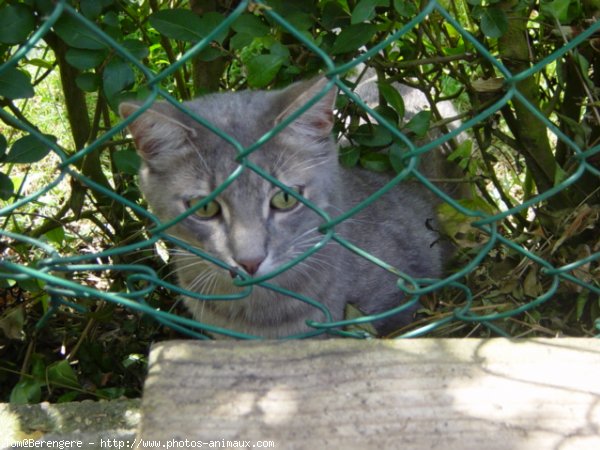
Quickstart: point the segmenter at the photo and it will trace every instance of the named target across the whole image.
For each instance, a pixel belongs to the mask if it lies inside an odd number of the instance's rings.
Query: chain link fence
[[[4,97],[10,89],[7,84],[18,83],[13,71],[26,58],[35,58],[36,47],[46,35],[66,21],[81,32],[72,39],[87,39],[109,49],[144,77],[148,96],[140,114],[161,98],[181,108],[175,94],[164,87],[165,83],[196,56],[210,49],[241,15],[251,12],[266,18],[294,37],[305,50],[318,58],[329,81],[321,96],[330,88],[336,89],[366,112],[408,149],[403,156],[405,167],[382,190],[334,219],[321,210],[323,240],[291,263],[298,264],[330,240],[351,248],[350,244],[336,233],[336,225],[347,219],[407,178],[415,178],[441,199],[456,213],[468,218],[471,227],[486,238],[471,252],[468,260],[442,280],[415,280],[398,273],[398,292],[404,294],[411,304],[446,289],[463,298],[460,305],[443,316],[426,320],[404,333],[403,337],[426,335],[437,328],[456,322],[478,323],[501,335],[508,334],[498,323],[507,318],[520,316],[556,299],[559,290],[566,285],[596,301],[600,292],[598,273],[599,247],[592,245],[589,252],[560,265],[548,261],[503,231],[503,221],[557,198],[585,174],[600,178],[600,170],[589,161],[600,152],[600,146],[585,147],[566,134],[519,90],[519,83],[538,75],[544,67],[555,64],[600,31],[600,22],[593,22],[563,46],[535,64],[519,72],[511,71],[485,46],[468,31],[437,1],[427,2],[398,29],[386,30],[386,37],[350,60],[344,61],[325,52],[317,43],[265,2],[242,1],[207,33],[163,70],[153,71],[143,64],[131,46],[117,40],[66,1],[54,2],[39,25],[0,68]],[[187,292],[158,274],[152,265],[128,262],[127,255],[152,252],[164,241],[210,259],[168,234],[172,223],[162,223],[139,202],[84,173],[82,166],[89,155],[106,149],[109,144],[122,138],[126,127],[135,117],[117,123],[74,151],[68,149],[5,106],[0,112],[1,119],[31,139],[28,147],[17,155],[14,147],[3,156],[3,169],[26,165],[28,157],[45,148],[60,161],[35,192],[13,192],[0,203],[3,226],[0,230],[3,254],[0,263],[0,276],[6,290],[15,284],[36,283],[49,297],[48,309],[42,323],[58,309],[65,307],[84,312],[80,299],[111,302],[150,316],[170,327],[195,337],[206,338],[204,331],[244,338],[261,337],[245,335],[197,322],[187,317],[158,309],[146,301],[158,290],[208,300],[212,297]],[[502,94],[472,116],[467,116],[459,127],[429,142],[416,144],[391,121],[356,95],[342,77],[379,54],[433,14],[454,29],[479,57],[486,59],[501,80]],[[549,133],[573,153],[577,167],[549,188],[521,201],[517,205],[499,212],[472,208],[449,196],[419,171],[421,160],[440,146],[498,113],[510,102],[518,102],[546,127]],[[60,250],[49,240],[9,226],[24,207],[39,202],[65,182],[80,185],[111,200],[148,224],[148,235],[112,247],[84,253]],[[508,249],[537,267],[536,274],[542,282],[543,290],[528,301],[488,313],[473,307],[474,293],[465,279],[476,272],[482,261],[499,248]],[[202,118],[186,111],[192,118],[237,147],[239,163],[275,183],[260,167],[253,167],[247,157],[309,107],[310,101],[293,117],[273,129],[258,142],[245,148]],[[361,337],[366,333],[346,328],[352,325],[361,324],[398,312],[394,310],[375,317],[361,317],[335,323],[327,320],[311,324],[316,330],[305,336],[323,333]],[[125,274],[127,289],[114,291],[112,286],[85,282],[86,274],[103,274],[108,279],[116,273]],[[289,291],[289,301],[302,301],[322,310],[324,317],[331,317],[319,299],[305,298]],[[269,280],[246,278],[237,282],[242,286],[265,285]],[[35,262],[25,262],[15,255],[24,251],[36,254]],[[236,172],[217,191],[222,190],[239,177]],[[82,239],[92,238],[82,230]],[[50,164],[51,159],[43,157],[44,164]],[[378,262],[367,253],[365,258]]]

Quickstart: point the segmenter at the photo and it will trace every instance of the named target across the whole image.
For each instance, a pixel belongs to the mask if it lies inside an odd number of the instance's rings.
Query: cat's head
[[[316,207],[329,212],[338,194],[337,172],[338,168],[336,147],[331,136],[335,88],[323,93],[327,85],[326,78],[296,83],[281,91],[248,91],[213,94],[182,104],[185,108],[239,143],[238,148],[176,107],[166,102],[156,102],[133,121],[129,128],[143,162],[140,174],[141,188],[154,213],[165,223],[195,206],[197,210],[172,228],[170,233],[209,253],[236,270],[240,269],[253,276],[263,276],[278,268],[315,244],[321,238],[316,228],[324,222],[321,216],[291,193],[296,193]],[[242,160],[237,161],[238,150],[247,148],[263,138],[268,131],[284,121],[289,121],[301,107],[321,94],[321,98],[286,127],[247,156],[252,168]],[[120,105],[120,112],[124,119],[137,112],[141,103],[127,102]],[[256,166],[291,190],[283,190],[254,171]],[[209,202],[206,198],[228,181],[232,182]]]

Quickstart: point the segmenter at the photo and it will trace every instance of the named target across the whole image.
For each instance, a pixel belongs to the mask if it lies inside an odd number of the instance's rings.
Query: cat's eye
[[[199,209],[195,211],[195,215],[200,218],[205,219],[210,219],[215,217],[219,215],[221,211],[220,204],[214,200],[207,203]],[[197,197],[187,202],[188,208],[196,205],[205,199],[205,197]]]
[[[287,192],[280,190],[271,197],[270,205],[273,209],[281,211],[285,211],[289,210],[293,208],[298,204],[298,200],[293,196]],[[291,189],[300,194],[301,194],[301,189],[298,187],[293,187],[289,189]]]

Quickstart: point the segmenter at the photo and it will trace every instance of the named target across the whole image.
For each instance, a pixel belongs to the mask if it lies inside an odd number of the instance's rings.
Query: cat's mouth
[[[229,273],[232,279],[236,279],[243,280],[249,277],[251,278],[262,277],[274,269],[271,261],[268,255],[266,256],[261,256],[256,258],[234,259],[234,263],[229,266]]]

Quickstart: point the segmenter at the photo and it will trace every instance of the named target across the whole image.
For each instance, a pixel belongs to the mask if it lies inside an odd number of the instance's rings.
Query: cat
[[[334,233],[394,268],[386,270],[338,243],[319,230],[326,221],[313,205],[333,218],[347,211],[385,185],[392,177],[357,168],[345,169],[338,162],[338,152],[332,134],[336,89],[332,88],[303,113],[246,158],[290,189],[282,189],[236,161],[237,152],[232,145],[168,102],[158,101],[132,121],[128,127],[142,161],[140,172],[140,187],[151,209],[161,221],[167,222],[195,206],[197,210],[170,228],[168,233],[221,261],[224,265],[212,263],[183,249],[174,250],[174,261],[180,286],[188,290],[208,295],[236,294],[248,289],[234,285],[235,278],[264,277],[317,245],[323,246],[306,259],[265,282],[322,303],[327,308],[333,321],[343,320],[347,303],[367,314],[382,313],[401,304],[404,296],[397,286],[399,278],[393,271],[397,269],[415,278],[438,278],[443,274],[444,252],[437,232],[435,207],[429,192],[415,182],[404,182],[394,187],[369,206],[335,226]],[[297,82],[282,90],[229,92],[210,94],[182,104],[185,108],[203,118],[247,148],[325,89],[328,79],[320,77],[312,80]],[[255,285],[247,296],[238,300],[202,300],[186,297],[184,301],[194,318],[202,323],[264,338],[281,338],[313,331],[306,321],[324,322],[327,318],[321,309],[267,287]],[[373,323],[378,335],[384,335],[413,321],[414,308]],[[199,207],[200,202],[239,170],[239,176],[212,200]],[[126,119],[140,108],[141,102],[123,102],[119,109],[121,116]]]

